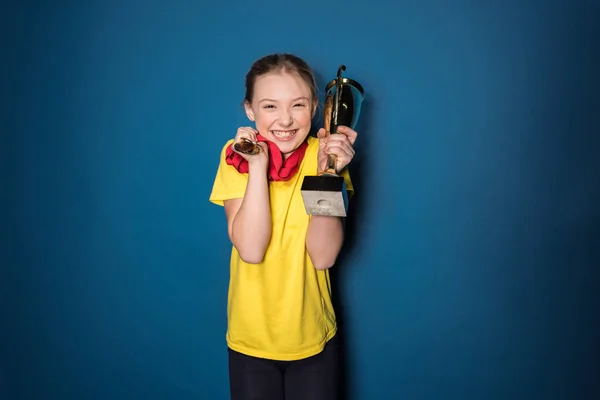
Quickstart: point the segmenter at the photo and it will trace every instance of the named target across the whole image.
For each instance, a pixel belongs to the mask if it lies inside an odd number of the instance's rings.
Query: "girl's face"
[[[299,75],[288,73],[269,73],[256,79],[254,90],[254,96],[251,104],[245,104],[246,113],[249,119],[254,122],[259,133],[268,140],[274,142],[286,157],[297,148],[306,138],[310,131],[312,118],[316,109],[316,105],[311,99],[310,89]]]

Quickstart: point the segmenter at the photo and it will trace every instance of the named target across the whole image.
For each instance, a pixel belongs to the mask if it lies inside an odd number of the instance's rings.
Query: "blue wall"
[[[227,399],[228,393],[224,336],[229,247],[223,210],[207,202],[221,147],[246,120],[241,108],[244,74],[254,59],[271,51],[299,53],[317,70],[320,86],[333,77],[340,62],[348,66],[347,74],[363,83],[367,93],[353,173],[358,191],[349,225],[350,237],[344,257],[335,269],[336,291],[347,352],[347,387],[352,399],[480,399],[591,399],[598,395],[598,275],[600,239],[600,90],[599,69],[600,7],[597,2],[455,1],[425,1],[392,5],[386,0],[308,2],[225,2],[202,6],[200,2],[149,1],[68,3],[30,2],[2,10],[4,116],[2,126],[5,239],[2,287],[3,336],[0,389],[11,399]]]

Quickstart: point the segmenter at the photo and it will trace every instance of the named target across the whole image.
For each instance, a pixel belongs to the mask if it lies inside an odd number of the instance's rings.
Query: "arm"
[[[339,217],[323,216],[312,216],[308,228],[306,238],[306,244],[307,250],[315,268],[321,270],[327,269],[333,266],[342,247],[344,236],[343,220]]]
[[[343,244],[344,236],[344,220],[338,217],[322,216],[312,216],[309,223],[306,238],[306,247],[315,268],[321,270],[327,269],[333,266],[336,261]],[[338,134],[330,135],[323,127],[318,131],[317,136],[319,138],[318,165],[318,172],[326,170],[328,154],[333,154],[337,156],[336,169],[341,172],[347,166],[354,156],[355,152],[353,146],[358,134],[353,130],[344,126],[338,126]]]
[[[228,232],[231,242],[236,248],[244,262],[252,264],[260,263],[263,259],[270,240],[272,230],[269,193],[267,177],[265,171],[265,167],[259,163],[249,162],[248,182],[244,198],[224,201],[224,206],[228,223]]]

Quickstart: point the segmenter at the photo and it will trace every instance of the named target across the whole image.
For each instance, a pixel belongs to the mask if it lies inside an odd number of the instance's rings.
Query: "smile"
[[[277,139],[282,140],[287,140],[292,138],[296,134],[298,130],[296,129],[294,130],[271,130],[271,132]]]

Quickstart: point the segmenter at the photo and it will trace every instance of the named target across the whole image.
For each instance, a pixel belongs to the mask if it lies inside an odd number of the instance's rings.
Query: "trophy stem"
[[[320,175],[338,176],[336,169],[337,160],[337,156],[333,154],[328,154],[327,159],[327,164],[325,170]]]
[[[337,130],[339,123],[339,108],[341,104],[342,84],[342,71],[346,71],[346,66],[342,64],[339,67],[337,72],[335,100],[330,97],[329,96],[326,102],[326,112],[327,110],[325,129],[330,130],[329,134],[338,134]],[[330,153],[327,158],[327,163],[326,168],[321,175],[334,176],[338,176],[336,166],[338,157]],[[333,121],[328,121],[330,117]]]

